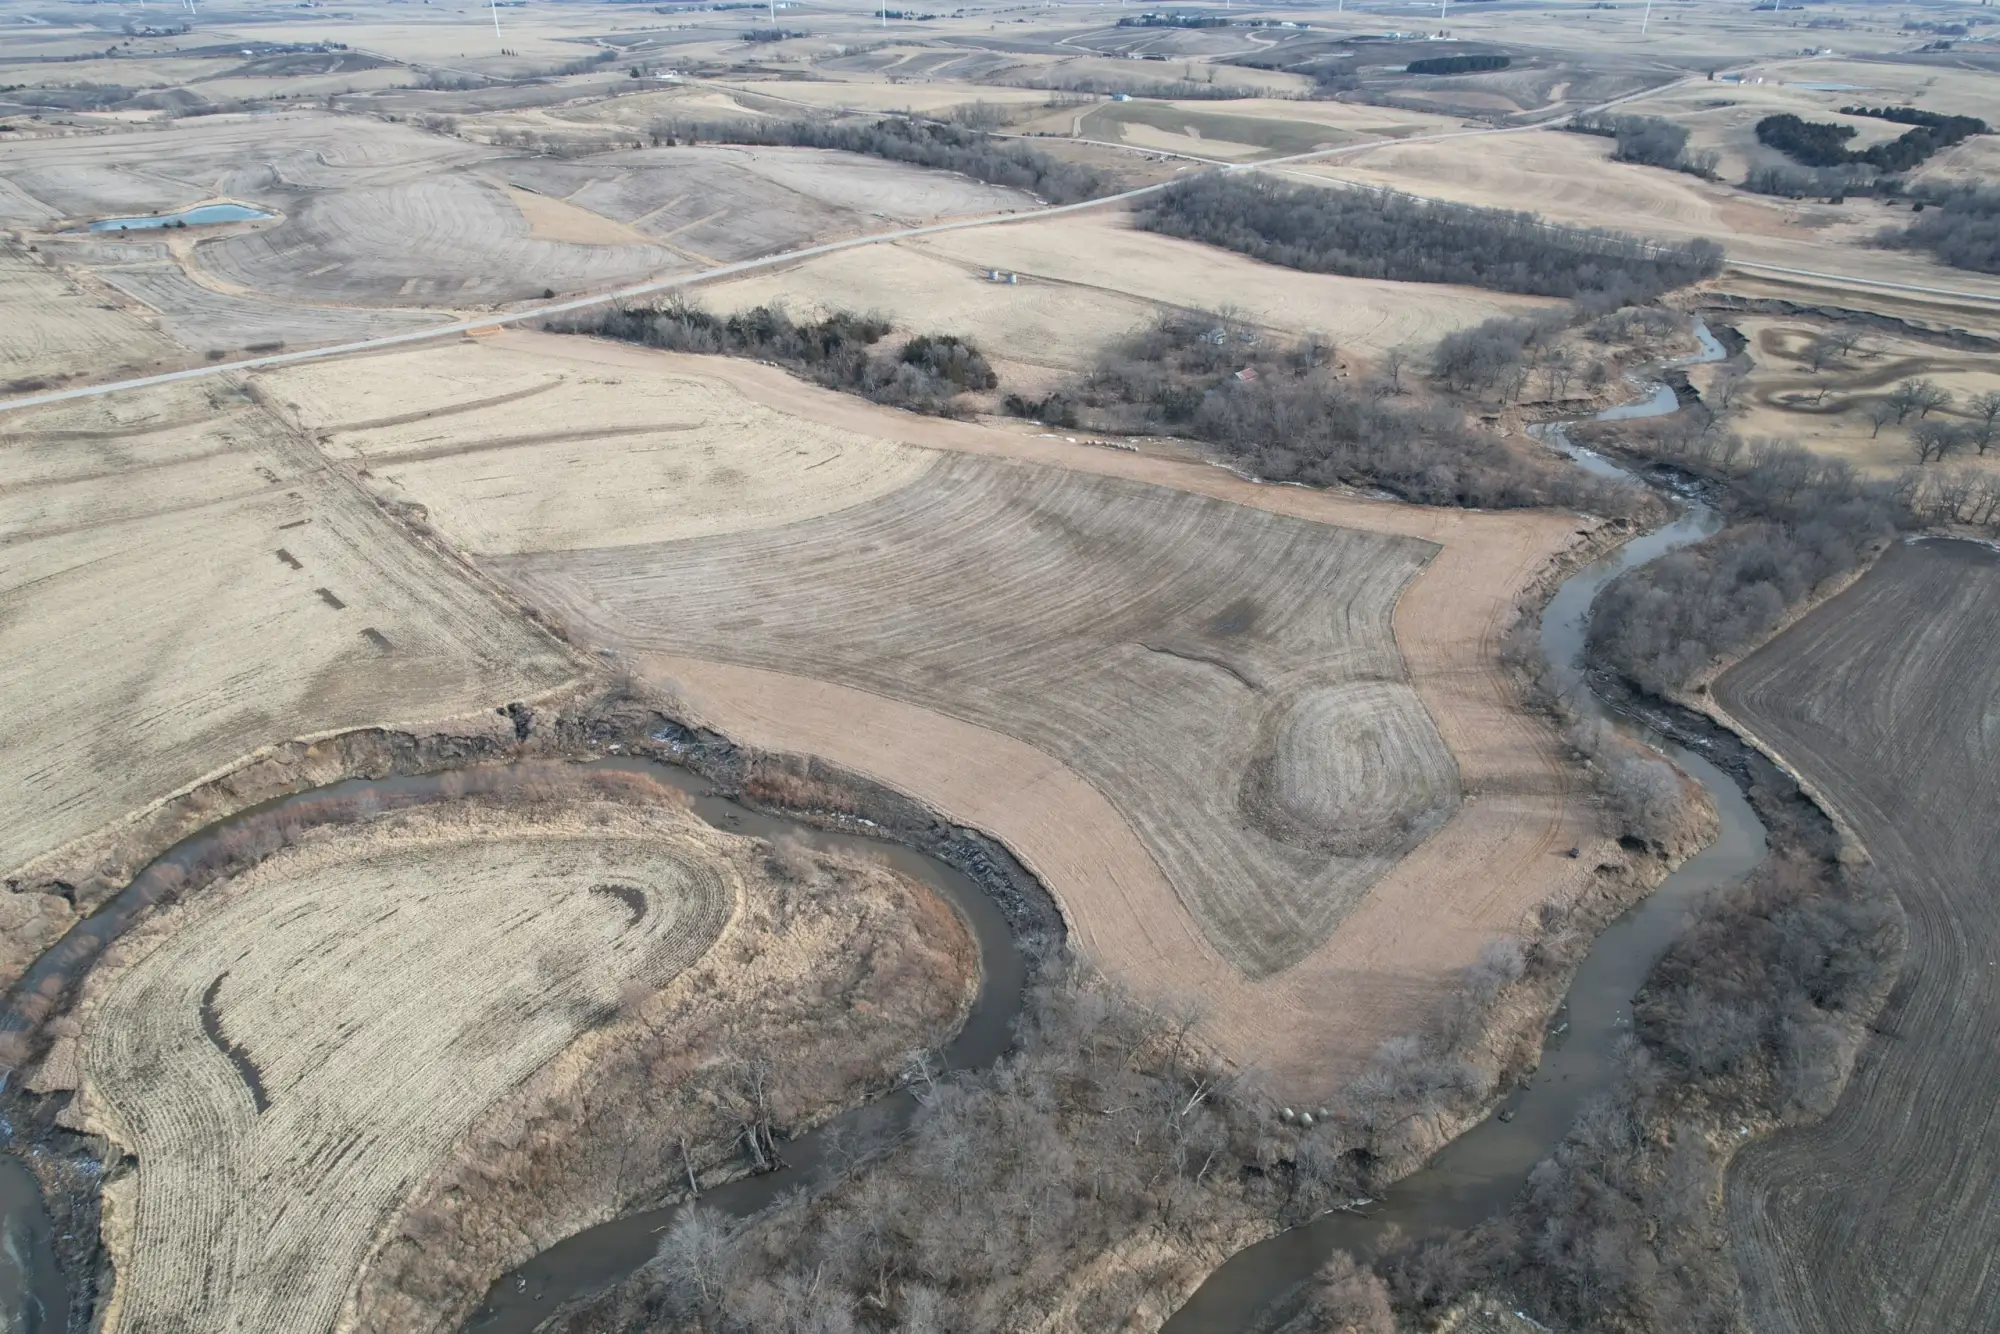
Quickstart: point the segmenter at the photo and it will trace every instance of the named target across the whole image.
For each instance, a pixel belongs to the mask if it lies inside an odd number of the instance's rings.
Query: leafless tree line
[[[544,321],[544,330],[612,338],[670,351],[747,356],[776,362],[805,378],[877,401],[936,415],[963,415],[962,394],[996,388],[999,379],[982,352],[969,340],[945,334],[918,334],[889,356],[871,352],[893,329],[886,318],[834,310],[800,322],[775,303],[719,317],[680,293],[655,306],[615,305],[574,312]]]
[[[1023,1013],[1017,1050],[986,1072],[944,1074],[914,1053],[905,1080],[921,1102],[908,1138],[891,1146],[839,1146],[840,1179],[822,1194],[743,1223],[690,1209],[664,1237],[656,1259],[613,1293],[574,1314],[567,1329],[842,1334],[858,1331],[966,1331],[1016,1326],[1060,1298],[1074,1302],[1080,1328],[1117,1329],[1152,1292],[1193,1278],[1184,1249],[1220,1221],[1260,1215],[1300,1223],[1418,1165],[1483,1103],[1501,1074],[1471,1059],[1486,1044],[1496,1009],[1516,986],[1547,983],[1578,955],[1582,935],[1554,908],[1535,941],[1491,943],[1425,1033],[1385,1043],[1368,1070],[1322,1108],[1281,1108],[1254,1073],[1228,1072],[1195,1041],[1197,1008],[1144,1009],[1081,971],[1060,968],[1034,987]],[[1124,1247],[1143,1258],[1130,1267],[1072,1288],[1081,1261]],[[1369,1302],[1365,1276],[1328,1281],[1328,1302],[1344,1282]]]
[[[1559,505],[1599,514],[1634,514],[1649,503],[1640,488],[1604,483],[1550,458],[1514,448],[1497,435],[1470,428],[1457,408],[1408,395],[1405,352],[1393,351],[1380,359],[1378,376],[1359,386],[1338,375],[1338,349],[1326,339],[1279,340],[1224,313],[1172,312],[1109,350],[1094,369],[1039,400],[1010,397],[1009,410],[1044,421],[1089,429],[1175,434],[1202,441],[1262,479],[1379,487],[1419,503],[1497,507]]]
[[[1139,227],[1231,249],[1268,262],[1302,270],[1412,281],[1463,283],[1495,290],[1591,300],[1606,309],[1649,301],[1663,292],[1714,276],[1721,269],[1722,247],[1704,240],[1671,246],[1620,232],[1559,226],[1531,214],[1443,203],[1395,193],[1291,185],[1245,174],[1207,174],[1175,185],[1142,203],[1135,216]]]
[[[1731,1334],[1739,1328],[1734,1269],[1720,1234],[1718,1207],[1726,1155],[1715,1148],[1744,1124],[1769,1124],[1826,1114],[1843,1086],[1861,1033],[1893,976],[1901,952],[1902,922],[1886,890],[1866,874],[1791,852],[1777,856],[1744,887],[1712,897],[1648,980],[1635,1008],[1635,1031],[1621,1052],[1622,1069],[1612,1090],[1587,1108],[1558,1150],[1536,1168],[1511,1215],[1462,1236],[1403,1247],[1379,1266],[1395,1306],[1406,1320],[1421,1321],[1471,1292],[1501,1293],[1556,1329],[1629,1331],[1633,1334]]]

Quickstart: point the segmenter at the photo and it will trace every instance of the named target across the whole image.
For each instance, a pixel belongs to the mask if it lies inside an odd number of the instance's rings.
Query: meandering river
[[[1247,1248],[1223,1264],[1167,1323],[1164,1334],[1231,1334],[1272,1328],[1294,1309],[1315,1268],[1335,1249],[1371,1250],[1392,1225],[1408,1235],[1470,1227],[1507,1209],[1535,1165],[1559,1143],[1586,1099],[1608,1085],[1615,1042],[1631,1026],[1630,1002],[1700,895],[1738,882],[1763,859],[1764,830],[1733,781],[1697,753],[1642,735],[1705,787],[1721,818],[1720,836],[1600,935],[1582,964],[1549,1036],[1538,1072],[1477,1125],[1363,1211],[1335,1213]],[[828,848],[863,846],[944,894],[964,914],[980,950],[982,982],[966,1023],[943,1055],[951,1069],[981,1068],[1005,1052],[1024,989],[1027,968],[1004,914],[973,880],[943,862],[899,845],[827,833],[715,797],[688,771],[637,759],[610,759],[601,765],[644,770],[691,793],[695,812],[717,828],[768,838],[785,833]],[[563,1240],[495,1283],[466,1334],[526,1334],[564,1302],[616,1283],[650,1258],[679,1206],[622,1217]],[[1714,532],[1718,518],[1699,497],[1685,496],[1679,516],[1574,575],[1562,585],[1541,616],[1541,639],[1560,690],[1577,711],[1630,731],[1592,692],[1581,664],[1589,610],[1599,591],[1619,574]],[[69,1300],[51,1254],[49,1214],[17,1159],[0,1160],[0,1328],[32,1334],[62,1329]],[[899,1091],[877,1099],[784,1146],[785,1169],[725,1184],[702,1195],[701,1204],[725,1216],[748,1216],[784,1192],[817,1181],[833,1143],[897,1134],[913,1112],[912,1097]],[[54,972],[76,975],[147,906],[129,890],[77,926],[23,980],[28,987]],[[443,775],[345,782],[271,803],[262,809],[367,791],[391,806],[439,799]],[[1665,414],[1679,406],[1671,386],[1650,383],[1647,396],[1599,415],[1603,420]],[[1631,477],[1620,465],[1572,444],[1559,424],[1544,437],[1583,467],[1605,476]],[[199,832],[162,855],[167,864],[192,862],[233,820]],[[1702,352],[1688,362],[1718,360],[1725,349],[1696,321]]]

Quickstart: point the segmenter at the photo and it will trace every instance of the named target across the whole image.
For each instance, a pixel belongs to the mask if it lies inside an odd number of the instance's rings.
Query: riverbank
[[[615,689],[599,696],[580,691],[557,707],[517,704],[494,715],[412,732],[377,729],[272,749],[241,770],[187,794],[147,829],[169,828],[222,809],[234,814],[167,848],[123,846],[125,856],[154,856],[122,895],[111,900],[16,989],[11,1021],[17,1043],[34,1031],[33,1051],[47,1038],[38,1028],[72,997],[76,980],[119,933],[161,907],[193,895],[198,885],[276,849],[320,815],[374,810],[491,785],[497,764],[560,759],[645,767],[651,760],[693,762],[716,777],[715,787],[744,792],[760,807],[799,807],[799,820],[784,821],[714,797],[694,795],[695,807],[727,830],[826,840],[819,830],[843,830],[832,838],[871,858],[885,857],[918,874],[927,859],[883,840],[898,837],[942,852],[930,880],[958,879],[951,893],[959,912],[983,917],[983,993],[962,1033],[998,1053],[1027,974],[1009,939],[1016,932],[1044,956],[1061,946],[1061,920],[1035,881],[1002,850],[970,831],[950,827],[912,803],[816,764],[747,752],[718,737],[689,732],[659,709]],[[56,1233],[75,1242],[59,1261],[71,1283],[74,1311],[88,1313],[110,1277],[98,1239],[97,1187],[106,1159],[102,1142],[75,1132],[61,1088],[28,1094],[16,1083],[7,1096],[11,1124],[32,1129],[16,1147],[40,1168],[45,1190],[58,1207]],[[833,1108],[792,1116],[791,1129],[804,1129]],[[683,781],[698,794],[711,786],[689,774]],[[145,832],[135,825],[123,832],[134,841]]]

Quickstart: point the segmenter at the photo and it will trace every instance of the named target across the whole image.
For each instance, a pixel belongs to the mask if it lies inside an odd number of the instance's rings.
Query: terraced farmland
[[[485,554],[619,545],[782,524],[880,496],[920,476],[926,456],[831,425],[788,417],[751,400],[717,378],[643,375],[546,354],[585,346],[577,339],[542,339],[525,346],[461,343],[426,346],[390,357],[302,365],[263,373],[258,381],[311,429],[329,454],[370,470],[373,486],[422,505],[465,548]]]
[[[911,485],[841,512],[765,531],[611,549],[495,558],[493,565],[538,602],[558,607],[595,642],[791,672],[904,701],[1017,738],[1082,775],[1120,810],[1214,948],[1253,978],[1283,970],[1326,940],[1374,881],[1457,807],[1457,769],[1406,677],[1389,628],[1398,593],[1435,550],[1429,543],[1307,523],[1172,490],[988,459],[945,457]]]
[[[571,678],[577,669],[560,647],[516,620],[489,591],[418,545],[276,418],[233,387],[215,382],[160,386],[11,415],[0,463],[0,617],[7,625],[0,676],[13,716],[0,738],[0,805],[10,816],[0,834],[0,869],[7,873],[280,740],[363,725],[441,719],[541,693]],[[111,889],[96,872],[46,905],[64,921],[74,905],[91,906]],[[9,976],[41,942],[0,935],[0,975]]]
[[[629,984],[656,990],[704,955],[735,914],[742,888],[728,839],[673,808],[596,807],[588,819],[538,819],[461,807],[318,836],[205,893],[116,948],[95,976],[82,1015],[83,1104],[92,1123],[138,1158],[139,1174],[113,1188],[110,1212],[123,1243],[110,1328],[137,1334],[173,1330],[331,1331],[381,1228],[490,1106],[617,1007]]]
[[[1972,543],[1928,542],[1895,548],[1863,579],[1720,679],[1717,700],[1818,786],[1861,839],[1908,912],[1909,942],[1904,968],[1839,1104],[1825,1121],[1752,1147],[1736,1159],[1727,1202],[1750,1323],[1767,1334],[1908,1334],[1992,1328],[2000,1306],[2000,1195],[1994,1188],[2000,1150],[2000,1053],[1992,1029],[2000,1007],[2000,899],[1994,892],[2000,857],[2000,730],[2000,557]]]

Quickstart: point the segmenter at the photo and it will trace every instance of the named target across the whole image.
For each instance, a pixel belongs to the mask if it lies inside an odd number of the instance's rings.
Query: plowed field
[[[2000,1047],[1993,1038],[2000,1007],[2000,783],[2000,557],[1971,543],[1928,542],[1894,548],[1866,577],[1719,679],[1716,699],[1814,783],[1858,835],[1908,912],[1909,943],[1904,968],[1839,1104],[1825,1121],[1754,1146],[1738,1157],[1729,1181],[1728,1206],[1751,1325],[1768,1334],[1910,1334],[1994,1328],[2000,1317],[2000,1189]]]
[[[1400,590],[1431,554],[1426,544],[1291,520],[1177,491],[963,456],[938,460],[919,480],[878,500],[775,530],[705,540],[506,559],[497,566],[529,595],[587,623],[592,639],[639,651],[670,651],[802,674],[921,705],[1018,737],[1082,774],[1120,808],[1215,947],[1252,977],[1293,964],[1329,936],[1373,881],[1456,807],[1457,775],[1396,654],[1388,622]]]

